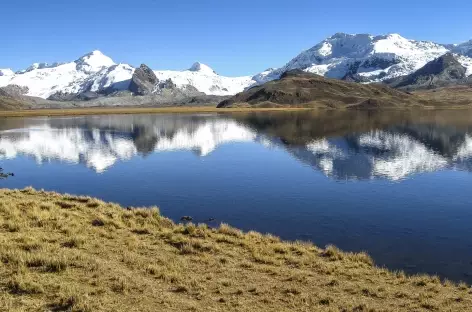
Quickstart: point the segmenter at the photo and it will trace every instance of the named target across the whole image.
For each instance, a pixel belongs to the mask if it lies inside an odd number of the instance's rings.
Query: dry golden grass
[[[125,208],[88,197],[77,197],[29,189],[19,190],[0,189],[0,311],[426,311],[470,311],[472,306],[472,290],[466,285],[440,281],[437,277],[429,276],[410,277],[373,266],[372,261],[366,254],[345,253],[332,246],[322,249],[308,243],[296,242],[284,242],[273,236],[252,232],[244,233],[225,224],[213,230],[204,225],[180,225],[160,216],[157,208],[147,209]]]
[[[266,111],[286,111],[307,110],[311,108],[303,107],[290,107],[276,108],[272,107],[266,108],[223,108],[225,109],[208,106],[176,106],[174,107],[99,107],[85,108],[63,109],[41,109],[19,110],[0,110],[0,117],[14,117],[37,116],[60,116],[89,115],[112,114],[139,114],[162,113],[190,113],[237,112]]]

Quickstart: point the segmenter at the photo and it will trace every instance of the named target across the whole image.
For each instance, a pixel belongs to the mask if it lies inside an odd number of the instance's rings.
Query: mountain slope
[[[0,76],[10,76],[14,75],[14,72],[9,68],[5,68],[7,69],[0,69]]]
[[[433,42],[409,40],[397,34],[375,36],[367,34],[351,34],[337,33],[298,55],[281,68],[276,69],[270,68],[253,76],[227,77],[219,75],[207,65],[198,62],[193,64],[189,69],[181,71],[165,70],[152,70],[158,80],[186,92],[191,88],[209,95],[226,96],[233,95],[255,85],[259,85],[278,78],[286,71],[297,69],[331,78],[365,83],[390,81],[410,74],[418,70],[431,61],[449,52],[456,54],[456,59],[466,70],[466,76],[472,75],[472,41],[459,44],[438,44]],[[12,84],[28,88],[28,96],[40,97],[44,99],[61,100],[89,99],[117,93],[121,95],[120,91],[128,91],[135,68],[127,64],[117,64],[110,58],[99,51],[93,51],[72,62],[62,63],[34,63],[26,69],[14,73],[11,69],[0,69],[0,87]]]
[[[425,41],[408,40],[397,34],[375,36],[367,34],[351,34],[338,33],[324,40],[310,49],[303,52],[294,58],[284,66],[268,73],[267,72],[254,76],[253,79],[263,83],[278,78],[287,70],[299,69],[324,76],[329,78],[346,79],[363,82],[378,82],[410,74],[422,67],[427,63],[454,49],[456,53],[460,53],[464,55],[460,60],[461,64],[472,74],[472,59],[466,57],[472,50],[468,50],[468,46],[472,47],[472,43],[461,45],[443,45]]]
[[[429,62],[424,66],[416,71],[406,76],[394,79],[390,82],[388,82],[391,87],[400,88],[410,90],[434,88],[454,84],[467,83],[467,68],[461,65],[457,57],[453,53],[448,53],[440,57]]]
[[[451,50],[452,52],[460,54],[472,58],[472,40],[469,41],[461,44],[460,44],[453,46]]]
[[[34,64],[24,71],[19,72],[12,76],[4,76],[0,77],[0,86],[10,85],[11,84],[28,87],[29,91],[26,95],[47,98],[57,92],[68,93],[77,93],[82,91],[85,85],[89,84],[89,79],[102,70],[116,64],[111,59],[103,54],[99,51],[93,51],[72,62],[61,64]]]
[[[20,101],[8,96],[5,96],[0,94],[0,110],[16,110],[28,108],[30,107],[27,105],[26,105]]]
[[[366,109],[375,108],[398,107],[412,106],[424,104],[416,96],[378,84],[361,84],[333,79],[328,79],[318,75],[309,73],[299,70],[292,70],[283,74],[279,80],[274,80],[266,83],[260,86],[253,87],[226,100],[220,103],[217,107],[250,106],[302,106],[313,107],[346,108],[359,108]]]
[[[216,95],[233,95],[242,91],[256,82],[257,81],[252,80],[251,76],[235,77],[228,77],[220,76],[207,65],[198,62],[193,64],[191,68],[185,71],[155,71],[156,76],[161,80],[171,79],[178,87],[182,87],[186,85],[190,85],[194,87],[199,91],[207,94]]]
[[[68,100],[88,97],[80,95],[91,92],[95,93],[108,94],[118,91],[128,90],[135,68],[127,64],[117,64],[110,58],[99,51],[93,51],[72,62],[66,63],[36,63],[24,70],[15,73],[8,69],[0,69],[0,86],[15,85],[28,87],[28,96],[40,97],[45,99]],[[255,83],[250,76],[238,77],[225,77],[219,75],[206,65],[196,62],[190,69],[183,71],[155,71],[156,76],[161,82],[170,79],[177,89],[187,90],[189,86],[208,95],[232,95]]]

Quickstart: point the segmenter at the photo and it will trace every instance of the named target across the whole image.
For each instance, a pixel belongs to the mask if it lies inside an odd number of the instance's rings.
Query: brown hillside
[[[351,108],[368,109],[409,107],[433,105],[442,105],[439,103],[433,103],[409,93],[393,89],[387,86],[378,84],[362,84],[332,79],[328,79],[318,75],[312,74],[297,70],[284,73],[279,80],[274,80],[260,86],[253,87],[222,102],[217,107],[254,106],[296,106],[315,107],[338,108]]]

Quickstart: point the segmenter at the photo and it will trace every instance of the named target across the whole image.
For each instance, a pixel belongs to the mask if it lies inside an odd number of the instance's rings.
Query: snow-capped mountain
[[[0,76],[10,76],[14,75],[14,72],[9,68],[5,68],[7,69],[0,69]]]
[[[127,90],[129,86],[130,80],[133,74],[135,69],[131,66],[127,64],[116,64],[111,66],[103,68],[103,69],[90,76],[86,83],[82,87],[82,92],[88,91],[97,92],[107,89],[111,88],[113,90]]]
[[[461,44],[455,45],[451,48],[452,52],[466,56],[471,57],[472,57],[472,40],[469,41]]]
[[[85,85],[89,84],[91,78],[101,71],[115,64],[112,59],[106,56],[99,51],[93,51],[72,62],[66,63],[56,63],[52,64],[40,63],[36,63],[25,70],[18,72],[13,75],[0,77],[0,87],[11,84],[28,87],[28,91],[27,95],[46,98],[58,92],[74,94],[82,91]]]
[[[165,70],[153,70],[160,82],[172,82],[178,89],[186,90],[189,86],[208,95],[234,95],[253,85],[260,84],[279,78],[281,74],[288,70],[299,69],[331,78],[348,79],[363,82],[379,82],[411,74],[429,62],[449,52],[454,53],[457,60],[467,69],[466,74],[472,76],[472,40],[461,44],[438,44],[433,42],[409,40],[397,34],[375,36],[367,34],[351,34],[337,33],[298,55],[285,65],[276,69],[270,68],[254,76],[232,77],[221,76],[208,66],[198,62],[192,65],[189,69],[181,71]],[[64,63],[35,63],[25,69],[15,73],[10,69],[0,69],[0,87],[12,84],[28,88],[27,95],[45,98],[60,98],[64,95],[73,95],[91,91],[108,94],[114,91],[128,90],[135,68],[127,64],[117,64],[109,57],[98,51],[93,51],[72,62]]]
[[[15,73],[9,69],[0,69],[0,87],[12,84],[29,87],[26,95],[47,98],[56,95],[78,94],[89,91],[96,92],[107,91],[107,93],[114,91],[128,90],[129,85],[135,68],[127,64],[116,64],[111,58],[97,50],[83,56],[75,61],[67,63],[35,63],[26,69]],[[190,69],[182,71],[155,71],[156,76],[162,81],[169,79],[179,88],[185,88],[191,85],[201,92],[211,95],[231,95],[242,91],[247,87],[255,83],[250,76],[238,77],[226,77],[219,75],[208,66],[197,62]]]
[[[332,78],[340,79],[353,77],[357,80],[365,82],[376,82],[407,75],[419,69],[429,62],[448,52],[461,54],[458,58],[462,65],[467,68],[468,72],[472,73],[472,59],[468,57],[472,54],[472,42],[456,45],[444,45],[426,41],[409,40],[397,34],[375,36],[367,34],[351,34],[337,33],[298,55],[284,66],[269,72],[266,71],[252,78],[260,83],[279,78],[281,74],[288,70],[298,69]]]
[[[255,83],[250,76],[236,77],[226,77],[218,75],[215,71],[208,66],[202,63],[196,62],[187,71],[154,71],[159,80],[164,80],[171,79],[178,87],[182,87],[186,85],[190,85],[194,87],[199,91],[207,94],[216,95],[233,95],[244,90],[246,88]]]

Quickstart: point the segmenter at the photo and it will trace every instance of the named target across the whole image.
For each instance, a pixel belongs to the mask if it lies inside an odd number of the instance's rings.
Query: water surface
[[[311,240],[318,245],[334,244],[345,250],[368,252],[379,265],[412,273],[425,272],[472,283],[472,113],[460,111],[413,113],[313,113],[303,112],[281,113],[165,115],[121,115],[39,118],[0,118],[0,167],[15,173],[15,177],[0,181],[0,187],[21,188],[27,186],[77,194],[90,195],[127,206],[159,206],[163,214],[176,220],[188,214],[198,223],[214,218],[210,225],[225,222],[242,229],[273,233],[285,239]]]

